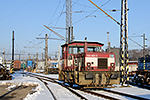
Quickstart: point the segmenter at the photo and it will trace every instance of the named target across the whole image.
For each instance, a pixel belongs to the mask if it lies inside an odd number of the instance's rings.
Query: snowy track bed
[[[143,97],[131,95],[127,93],[121,92],[123,91],[118,92],[105,89],[103,90],[98,91],[84,90],[84,91],[72,89],[72,90],[76,92],[82,96],[87,97],[85,98],[84,99],[88,98],[87,99],[93,98],[94,99],[105,99],[103,98],[108,99],[117,99],[115,100],[122,99],[126,100],[131,99],[141,99],[146,100],[148,99]],[[43,76],[39,75],[35,75],[39,77],[40,77],[40,76],[45,80],[47,81],[46,78],[50,79],[52,78],[48,77]],[[66,91],[62,89],[61,91]],[[79,96],[82,100],[83,98]],[[57,83],[55,82],[56,83],[51,83],[53,84]],[[55,90],[56,89],[52,90],[55,91]],[[34,75],[36,74],[31,74]],[[56,80],[58,79],[53,79]],[[59,82],[58,84],[60,85]],[[46,77],[44,78],[42,77]]]
[[[80,97],[79,97],[75,94],[74,94],[64,86],[57,84],[52,81],[48,82],[50,81],[43,80],[43,82],[42,82],[38,79],[33,77],[27,76],[25,75],[31,75],[32,73],[31,73],[26,72],[23,77],[22,72],[15,72],[15,74],[13,74],[13,79],[11,80],[4,81],[0,81],[0,85],[9,85],[10,88],[13,87],[21,85],[27,85],[25,86],[34,85],[32,84],[37,85],[35,89],[32,90],[36,92],[31,93],[33,94],[29,93],[24,98],[23,100],[43,100],[41,99],[48,100],[54,100],[53,96],[52,95],[49,91],[49,90],[50,89],[53,93],[55,96],[57,100],[79,100],[82,98]],[[150,97],[150,90],[144,89],[134,86],[129,87],[125,87],[121,88],[117,86],[116,88],[106,88],[104,89],[114,91],[131,95],[138,97],[145,98],[145,99],[149,99]],[[121,95],[119,95],[115,93],[108,92],[104,90],[100,89],[86,89],[86,91],[90,91],[98,94],[105,95],[109,97],[111,97],[117,100],[117,99],[122,100],[133,100],[133,98],[127,96]],[[88,93],[83,90],[82,91],[78,89],[74,88],[68,87],[69,88],[76,92],[80,95],[86,98],[85,99],[92,100],[102,100],[109,99],[111,98],[106,98],[101,96],[93,95],[95,94]],[[38,75],[47,76],[45,77],[52,78],[56,81],[59,82],[60,82],[58,79],[58,74],[51,74],[47,75],[35,73],[34,74],[39,77]],[[48,89],[45,85],[45,84],[50,88]],[[47,78],[43,78],[46,79],[47,79]]]

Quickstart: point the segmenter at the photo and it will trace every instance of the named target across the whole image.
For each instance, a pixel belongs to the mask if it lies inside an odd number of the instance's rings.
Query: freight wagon
[[[14,67],[12,67],[16,70],[20,70],[21,68],[21,62],[19,60],[15,60],[14,63]]]

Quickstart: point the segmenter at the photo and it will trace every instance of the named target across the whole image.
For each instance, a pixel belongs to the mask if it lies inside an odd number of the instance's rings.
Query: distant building
[[[137,71],[138,65],[138,61],[129,61],[128,66],[129,64],[129,72],[133,71]]]
[[[45,61],[38,61],[38,69],[44,69],[45,63]]]
[[[58,68],[58,60],[49,60],[48,63],[48,67],[51,68]],[[45,61],[38,61],[38,69],[44,69],[45,65]]]
[[[0,64],[2,64],[2,57],[0,55]]]

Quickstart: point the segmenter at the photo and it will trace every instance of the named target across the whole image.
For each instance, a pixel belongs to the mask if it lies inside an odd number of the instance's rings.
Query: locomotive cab
[[[68,44],[66,44],[62,45],[62,64],[61,68],[59,72],[59,80],[61,80],[67,82],[71,84],[76,84],[81,85],[87,87],[91,86],[93,87],[109,85],[115,84],[119,84],[119,72],[115,71],[114,72],[115,66],[115,54],[112,52],[102,52],[102,47],[104,44],[97,42],[92,42],[88,41],[84,40],[86,41],[74,41]]]

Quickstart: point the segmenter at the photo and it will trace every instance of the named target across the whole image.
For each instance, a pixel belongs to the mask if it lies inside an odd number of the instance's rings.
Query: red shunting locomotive
[[[59,70],[59,80],[64,81],[70,84],[70,85],[75,84],[77,84],[84,87],[104,87],[109,85],[118,84],[120,83],[120,78],[119,71],[114,71],[115,69],[115,54],[112,52],[102,52],[102,47],[104,44],[97,42],[91,42],[84,40],[86,41],[74,41],[70,43],[62,45],[62,65],[60,69]]]

